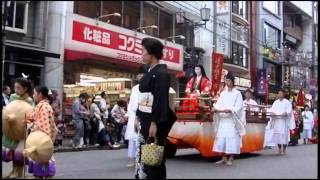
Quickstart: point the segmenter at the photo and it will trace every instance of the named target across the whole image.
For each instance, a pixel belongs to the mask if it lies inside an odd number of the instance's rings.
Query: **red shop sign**
[[[73,15],[67,18],[66,38],[65,43],[65,49],[77,51],[90,53],[113,58],[118,59],[134,62],[141,63],[142,61],[141,54],[142,56],[142,47],[141,42],[144,37],[151,37],[140,33],[135,34],[135,32],[127,29],[112,25],[100,22],[100,26],[94,24],[95,21],[89,18],[81,17],[77,15]],[[168,65],[169,69],[182,70],[183,48],[181,45],[174,44],[169,42],[167,42],[163,51],[163,56],[162,60]],[[73,27],[69,29],[70,25]]]

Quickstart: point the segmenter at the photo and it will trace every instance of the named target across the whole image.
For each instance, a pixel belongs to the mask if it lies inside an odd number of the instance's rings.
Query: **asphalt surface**
[[[277,155],[277,149],[273,149],[263,150],[259,152],[237,156],[234,162],[233,166],[219,165],[214,164],[221,158],[202,158],[196,150],[192,149],[178,150],[176,158],[167,159],[167,178],[194,179],[215,179],[238,178],[242,179],[247,178],[261,178],[282,179],[311,178],[316,179],[318,176],[318,146],[314,144],[302,145],[287,148],[287,155],[281,156]],[[57,172],[56,179],[63,178],[75,178],[79,179],[92,178],[105,178],[116,179],[121,178],[130,179],[134,179],[134,168],[130,168],[126,167],[128,162],[127,153],[127,149],[121,149],[119,150],[99,150],[71,152],[60,152],[54,154],[57,164]],[[2,163],[2,176],[7,175],[11,167],[11,163]]]

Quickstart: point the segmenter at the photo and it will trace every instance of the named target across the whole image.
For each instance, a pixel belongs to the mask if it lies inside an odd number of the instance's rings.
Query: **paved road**
[[[220,159],[214,158],[204,159],[194,149],[179,150],[176,157],[167,161],[167,177],[170,178],[193,179],[208,178],[212,179],[219,178],[275,178],[279,179],[294,178],[317,178],[318,174],[317,155],[318,149],[317,145],[301,145],[288,148],[287,155],[283,156],[276,155],[277,149],[265,150],[256,153],[237,156],[232,167],[214,165]],[[127,152],[126,148],[119,150],[104,150],[77,152],[72,152],[56,153],[55,156],[58,165],[56,178],[77,178],[81,179],[90,178],[108,178],[112,179],[123,178],[134,178],[133,174],[135,170],[125,167],[128,159],[126,158]],[[3,176],[8,174],[10,164],[6,163],[2,163]]]

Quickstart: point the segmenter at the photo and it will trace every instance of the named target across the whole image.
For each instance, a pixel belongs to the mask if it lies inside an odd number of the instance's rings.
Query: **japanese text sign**
[[[222,72],[223,65],[224,61],[224,56],[223,54],[213,53],[212,56],[212,89],[215,95],[217,93],[220,87]]]
[[[69,26],[66,31],[65,49],[78,51],[91,53],[116,59],[139,63],[142,63],[142,44],[141,46],[142,39],[149,36],[144,34],[138,33],[134,31],[101,22],[98,23],[101,25],[96,25],[94,20],[74,14],[67,18],[67,26]],[[183,46],[169,42],[164,43],[164,41],[159,39],[165,46],[163,50],[163,56],[160,62],[167,64],[169,69],[178,70],[182,70],[183,50]]]

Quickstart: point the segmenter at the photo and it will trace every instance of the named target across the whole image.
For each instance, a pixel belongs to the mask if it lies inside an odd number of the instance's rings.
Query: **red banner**
[[[299,91],[297,99],[297,106],[304,107],[305,104],[304,99],[305,94],[303,89],[301,88]]]
[[[219,90],[221,82],[222,71],[224,60],[224,55],[222,54],[214,53],[213,51],[212,56],[212,79],[211,77],[212,83],[212,91],[213,91],[215,95]]]
[[[141,43],[142,39],[137,37],[118,32],[112,30],[99,27],[83,23],[77,21],[73,21],[73,25],[72,40],[78,41],[103,47],[107,49],[112,49],[117,50],[124,53],[118,53],[117,59],[121,59],[128,60],[136,58],[138,59],[134,61],[141,61],[141,57],[130,56],[129,52],[130,53],[138,55],[142,55],[142,47]],[[176,48],[165,46],[163,50],[163,56],[162,60],[178,64],[180,59],[180,50]]]

